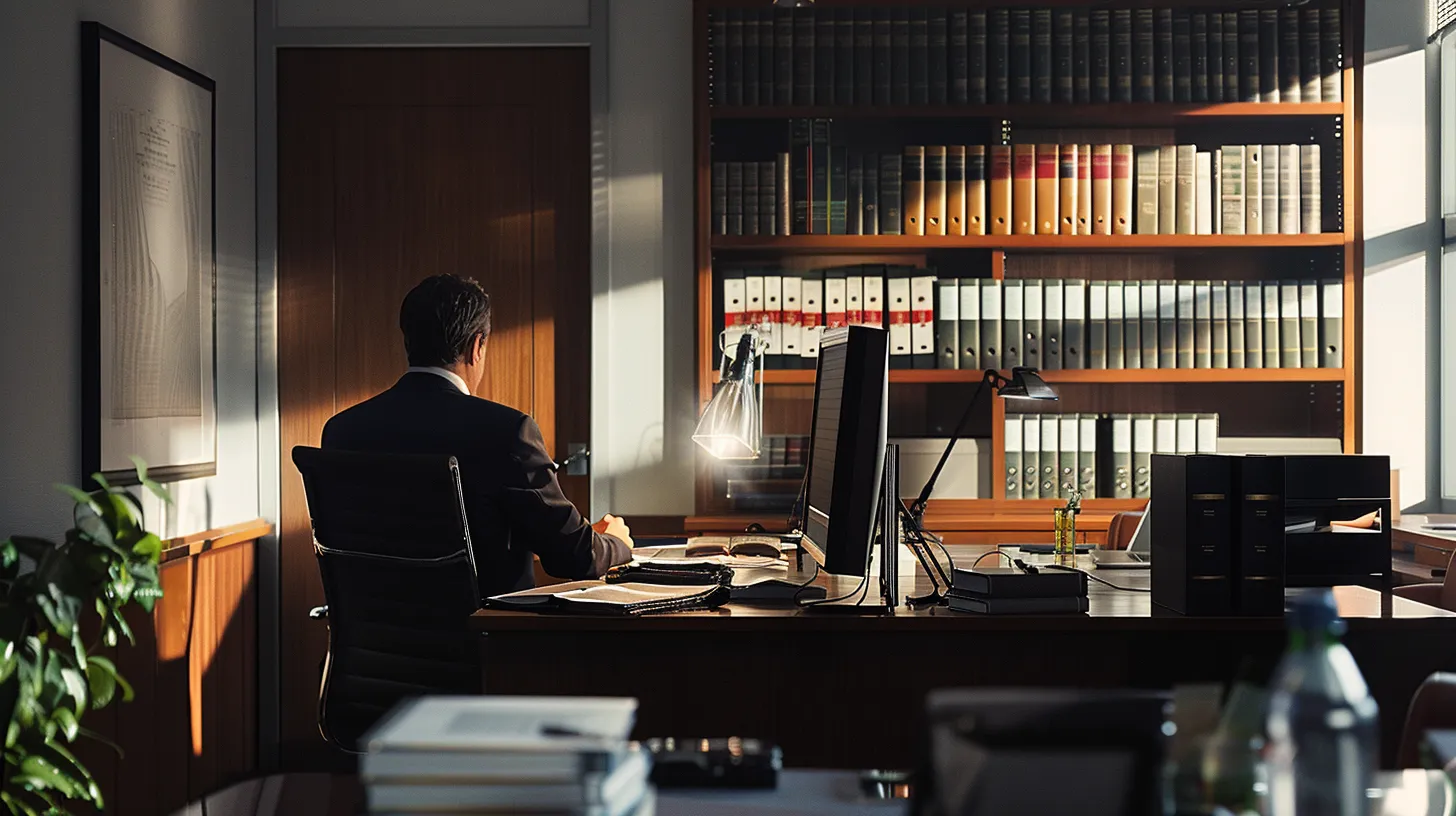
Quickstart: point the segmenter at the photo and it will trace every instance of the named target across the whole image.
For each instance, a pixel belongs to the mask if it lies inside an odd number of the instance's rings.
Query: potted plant
[[[74,499],[73,525],[60,542],[18,535],[0,543],[0,712],[6,713],[0,801],[12,814],[65,814],[68,802],[83,802],[102,810],[104,803],[98,785],[69,747],[83,736],[118,746],[80,725],[86,711],[105,707],[118,695],[129,701],[133,692],[111,661],[97,652],[122,640],[135,641],[122,611],[133,601],[149,613],[159,596],[160,538],[146,531],[139,500],[96,474],[92,478],[100,488],[90,493],[71,486],[57,486]],[[163,487],[147,478],[145,463],[133,456],[140,483],[164,501],[172,501]]]

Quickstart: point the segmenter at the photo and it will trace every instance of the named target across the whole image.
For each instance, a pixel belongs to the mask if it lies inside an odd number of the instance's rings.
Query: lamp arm
[[[1010,382],[994,369],[987,369],[984,374],[949,440],[947,445],[934,470],[910,509],[911,516],[918,525],[922,519],[930,496],[957,442],[965,433],[983,392],[989,386],[993,389],[1000,388]]]

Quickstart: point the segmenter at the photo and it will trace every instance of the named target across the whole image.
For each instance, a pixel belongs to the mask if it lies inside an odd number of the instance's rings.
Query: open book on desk
[[[716,555],[779,558],[783,557],[786,552],[797,549],[797,545],[778,536],[757,534],[745,534],[741,535],[699,535],[686,540],[685,552],[688,557]]]
[[[633,563],[663,566],[682,566],[707,565],[737,568],[787,568],[788,562],[783,558],[778,556],[719,554],[705,554],[691,555],[683,545],[655,547],[638,547],[633,552]]]
[[[729,599],[729,589],[720,585],[691,586],[638,583],[621,583],[609,584],[599,581],[577,581],[494,596],[487,599],[487,607],[506,610],[598,615],[635,615],[716,608]]]

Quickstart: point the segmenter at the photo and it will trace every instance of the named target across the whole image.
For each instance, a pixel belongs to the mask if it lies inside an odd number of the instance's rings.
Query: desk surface
[[[670,790],[657,792],[656,816],[818,816],[825,813],[870,816],[908,812],[906,802],[865,800],[858,792],[858,774],[844,771],[798,770],[781,773],[779,789],[768,791],[694,791]],[[1381,773],[1377,780],[1380,794],[1372,811],[1373,816],[1442,816],[1452,811],[1452,784],[1442,771],[1415,770]]]
[[[613,631],[620,629],[674,631],[710,629],[720,631],[791,628],[797,631],[827,631],[892,629],[896,631],[1074,631],[1081,628],[1139,630],[1201,630],[1215,627],[1222,631],[1283,630],[1282,618],[1191,618],[1153,609],[1148,589],[1151,574],[1146,570],[1096,570],[1090,556],[1078,556],[1076,565],[1126,590],[1089,581],[1087,615],[1037,616],[986,616],[953,612],[945,607],[912,610],[902,604],[907,594],[926,594],[932,586],[909,550],[901,548],[899,606],[891,616],[871,609],[860,613],[809,611],[789,605],[728,604],[716,610],[635,617],[607,617],[487,610],[476,612],[474,624],[480,629],[494,632],[542,630]],[[1354,585],[1334,588],[1340,612],[1353,630],[1376,624],[1382,631],[1436,629],[1456,632],[1456,614],[1398,597],[1392,599],[1391,616],[1382,620],[1381,593]],[[821,573],[813,580],[833,598],[851,593],[860,581]],[[966,567],[994,548],[983,546],[949,546],[956,565]],[[785,579],[804,582],[812,574],[795,572],[791,566]],[[1050,556],[1028,557],[1029,562],[1051,562]]]

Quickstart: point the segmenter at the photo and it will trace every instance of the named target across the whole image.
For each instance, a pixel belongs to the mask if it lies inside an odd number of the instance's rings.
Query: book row
[[[756,268],[727,270],[722,275],[722,323],[725,347],[733,348],[744,331],[753,328],[764,336],[767,368],[813,368],[824,328],[859,324],[888,330],[891,368],[976,370],[1027,367],[1039,369],[1118,369],[1343,368],[1344,288],[1340,279],[1271,281],[1016,279],[938,278],[934,269],[867,265],[806,272]]]
[[[1107,498],[1124,499],[1151,498],[1151,458],[1153,454],[1210,454],[1218,451],[1219,423],[1218,414],[1007,414],[1005,421],[1005,482],[1007,499],[1067,499],[1080,490],[1082,498]]]
[[[1228,145],[1201,151],[1197,145],[1055,144],[909,146],[898,152],[876,153],[849,150],[794,129],[794,149],[770,162],[713,162],[710,216],[715,235],[787,235],[794,234],[960,236],[966,235],[1315,234],[1322,232],[1322,165],[1320,144]]]
[[[715,9],[710,17],[711,102],[721,106],[894,106],[1029,103],[1205,103],[1238,102],[1299,103],[1342,102],[1343,25],[1339,8],[1275,8],[1210,11],[1161,8],[1007,9],[880,7],[876,8],[815,8]]]

